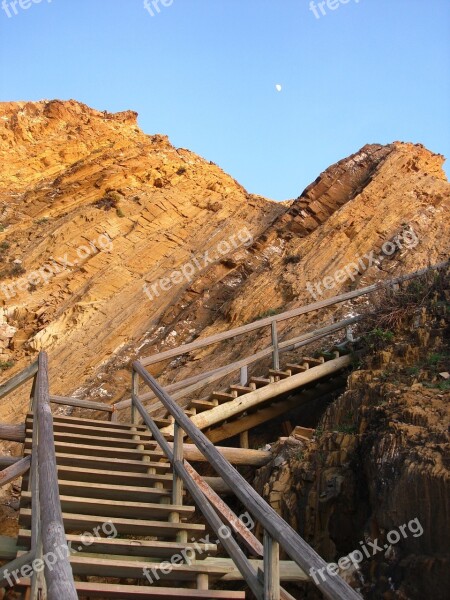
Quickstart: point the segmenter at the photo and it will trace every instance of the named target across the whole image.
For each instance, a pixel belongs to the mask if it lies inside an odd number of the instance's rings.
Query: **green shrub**
[[[0,371],[3,371],[8,369],[14,366],[14,361],[7,361],[5,362],[0,362]]]

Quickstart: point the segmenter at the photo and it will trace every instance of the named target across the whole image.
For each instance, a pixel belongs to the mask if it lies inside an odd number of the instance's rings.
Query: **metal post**
[[[240,385],[245,386],[247,385],[248,379],[248,366],[246,365],[240,368]]]
[[[278,336],[277,327],[277,322],[273,321],[271,324],[271,331],[273,351],[273,370],[279,370],[280,366],[279,359]]]
[[[280,577],[279,554],[279,544],[271,538],[270,534],[265,529],[264,534],[264,600],[280,600]]]

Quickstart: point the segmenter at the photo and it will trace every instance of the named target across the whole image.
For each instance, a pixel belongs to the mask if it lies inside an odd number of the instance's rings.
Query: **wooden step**
[[[54,422],[54,433],[61,433],[70,434],[75,438],[79,435],[85,435],[97,437],[131,440],[134,436],[138,435],[141,439],[150,440],[153,438],[149,431],[140,429],[134,432],[130,429],[118,429],[103,427],[97,427],[90,425],[85,425]],[[26,423],[27,431],[32,431],[33,419],[27,419]]]
[[[269,372],[270,376],[275,377],[280,379],[284,379],[289,377],[292,375],[292,371],[288,370],[283,371],[281,370],[270,369]]]
[[[325,361],[324,357],[315,358],[309,357],[301,357],[303,358],[299,361],[302,365],[303,364],[307,363],[309,366],[311,368],[322,365]]]
[[[291,364],[287,364],[287,369],[289,369],[293,374],[302,373],[309,369],[307,365],[303,365],[290,363]]]
[[[56,453],[57,466],[63,466],[74,467],[78,466],[89,469],[96,469],[108,471],[126,471],[138,473],[147,473],[148,468],[154,468],[157,473],[167,474],[171,469],[170,463],[166,462],[160,462],[156,461],[144,462],[138,458],[134,460],[110,457],[100,457],[85,455]],[[26,453],[31,452],[27,449]]]
[[[110,584],[86,582],[76,582],[76,588],[80,598],[108,598],[108,600],[131,600],[135,599],[156,600],[171,600],[245,600],[246,595],[245,592],[240,592],[221,590],[202,590],[179,588],[148,586],[131,586],[115,584]]]
[[[205,526],[201,524],[185,523],[175,523],[163,521],[155,521],[121,518],[114,518],[113,524],[119,534],[145,537],[150,536],[154,536],[171,539],[175,538],[178,532],[183,531],[187,531],[189,539],[196,539],[203,534],[205,530]],[[111,519],[103,515],[80,515],[73,513],[63,513],[63,519],[66,531],[83,533],[87,531],[92,531],[94,528],[99,527],[106,523],[111,523]],[[20,512],[19,517],[19,524],[23,527],[30,528],[31,524],[31,509],[27,508],[23,508]]]
[[[147,485],[151,488],[152,484],[161,483],[167,490],[172,488],[173,475],[165,470],[164,473],[147,474],[146,469],[149,465],[156,464],[139,462],[139,466],[144,467],[141,472],[136,472],[105,469],[96,469],[81,467],[63,466],[58,464],[58,475],[61,480],[83,484],[84,483],[94,483],[100,485],[121,485],[126,487],[133,486],[141,487]],[[75,464],[79,464],[78,460]],[[124,465],[123,469],[127,469]]]
[[[151,487],[142,487],[127,485],[100,484],[97,479],[92,482],[82,481],[71,481],[59,479],[59,490],[61,495],[88,498],[94,498],[106,500],[126,501],[131,499],[137,502],[159,502],[164,498],[170,497],[171,492],[168,488],[162,489]]]
[[[170,569],[166,569],[168,561],[162,562],[139,561],[130,559],[99,558],[77,554],[70,558],[71,567],[75,576],[92,576],[104,578],[121,578],[146,580],[144,569],[148,570],[148,577],[151,577],[154,583],[169,582],[195,581],[199,574],[208,574],[211,579],[216,581],[234,570],[233,567],[221,564],[204,564],[202,560],[193,562],[189,564],[185,563],[177,564],[172,563]]]
[[[230,388],[233,391],[237,392],[237,396],[240,397],[238,396],[244,395],[253,391],[257,388],[255,384],[251,384],[250,386],[236,385],[231,385]]]
[[[164,454],[160,451],[154,450],[136,450],[125,448],[104,447],[95,445],[88,445],[76,444],[67,442],[55,441],[56,453],[85,455],[89,456],[98,457],[129,459],[138,461],[140,457],[147,456],[151,459],[160,459],[165,458]],[[31,453],[31,438],[27,438],[25,442],[24,455]]]
[[[92,541],[89,537],[89,545],[82,541],[85,539],[83,535],[66,534],[67,540],[75,550],[85,553],[105,554],[125,556],[142,557],[149,557],[161,559],[170,558],[175,555],[185,551],[188,558],[192,558],[196,555],[200,555],[202,558],[215,555],[217,551],[217,546],[213,544],[207,544],[197,543],[194,545],[179,543],[174,541],[170,542],[153,541],[137,539],[115,538],[100,537],[99,535],[92,535]],[[20,529],[18,537],[20,548],[29,549],[31,546],[31,530]]]
[[[168,504],[152,503],[144,503],[131,501],[99,499],[100,498],[88,498],[60,495],[62,511],[66,513],[77,513],[85,515],[94,515],[100,512],[102,516],[109,517],[144,519],[168,519],[170,514],[174,512],[179,514],[181,518],[187,518],[195,513],[195,506],[180,506]],[[31,506],[31,492],[23,491],[21,497],[21,507],[26,508]]]
[[[54,436],[55,442],[70,443],[71,447],[75,448],[79,445],[99,446],[112,449],[127,449],[135,450],[138,445],[142,445],[146,446],[155,441],[151,438],[146,438],[135,440],[128,438],[121,438],[97,436],[92,435],[76,434],[55,431]],[[26,440],[26,445],[28,440],[31,442],[31,435]],[[171,423],[167,420],[164,425],[165,426]]]
[[[251,377],[250,382],[255,384],[257,388],[263,387],[273,382],[270,378],[256,377]]]
[[[215,408],[216,404],[210,401],[206,400],[193,400],[190,404],[191,407],[197,411],[197,413],[203,412],[210,409]]]
[[[63,423],[83,425],[91,426],[99,428],[107,428],[121,430],[128,430],[134,427],[144,432],[148,432],[146,425],[134,425],[131,423],[126,423],[114,422],[91,419],[58,415],[53,415],[53,419],[54,423]],[[33,418],[33,413],[31,412],[27,414],[27,418]]]
[[[237,392],[227,393],[226,392],[215,391],[211,393],[211,398],[212,400],[216,400],[221,404],[234,400],[237,396]]]

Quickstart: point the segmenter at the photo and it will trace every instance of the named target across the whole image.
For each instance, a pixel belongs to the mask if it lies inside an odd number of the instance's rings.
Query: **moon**
[[[279,84],[276,84],[275,87],[278,92],[281,92],[282,88],[283,87]]]

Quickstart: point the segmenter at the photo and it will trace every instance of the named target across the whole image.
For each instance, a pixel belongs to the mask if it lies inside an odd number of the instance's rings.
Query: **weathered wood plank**
[[[32,378],[36,374],[38,369],[38,365],[37,361],[27,367],[22,371],[11,378],[0,386],[0,399],[4,397],[9,394]]]
[[[264,532],[264,558],[263,562],[264,580],[264,596],[265,600],[280,600],[280,575],[279,552],[279,546],[278,542],[274,540],[266,530]]]
[[[119,534],[142,536],[156,536],[170,539],[174,539],[179,530],[187,530],[189,533],[189,539],[193,537],[197,539],[205,533],[205,526],[200,524],[188,523],[171,523],[164,521],[151,521],[147,519],[143,520],[139,519],[115,518],[114,525]],[[97,526],[102,526],[106,523],[110,523],[111,519],[102,515],[83,515],[72,513],[63,513],[63,518],[65,526],[74,532],[81,532],[91,531]],[[19,524],[28,527],[31,522],[31,510],[27,508],[23,508],[20,513]]]
[[[200,429],[205,429],[211,426],[242,413],[272,398],[294,390],[305,384],[310,383],[337,372],[347,367],[351,364],[352,360],[351,356],[343,356],[307,370],[306,372],[297,374],[278,382],[272,383],[238,398],[234,400],[192,417],[191,422]],[[164,434],[173,435],[173,425],[160,430]]]
[[[44,555],[59,549],[64,548],[67,544],[63,522],[59,495],[58,480],[53,433],[53,422],[50,404],[48,381],[48,361],[46,353],[41,352],[38,359],[39,365],[36,390],[37,396],[38,428],[39,435],[38,456],[39,488],[42,546]],[[61,558],[50,569],[46,563],[45,574],[48,600],[79,600],[75,587],[72,571],[68,557]]]
[[[252,553],[256,556],[263,556],[263,546],[251,532],[236,515],[209,485],[205,479],[188,463],[185,463],[185,468],[196,484],[201,491],[216,510],[224,522],[231,527]]]
[[[300,583],[310,580],[309,578],[294,561],[288,561],[284,560],[280,562],[280,580],[285,582]],[[242,581],[243,579],[242,575],[235,566],[234,569],[223,577],[221,581]],[[220,564],[233,566],[231,559],[223,558],[205,558],[205,564]],[[263,560],[259,559],[250,559],[251,564],[258,569],[263,569]]]
[[[25,458],[1,471],[0,472],[0,487],[4,486],[25,474],[30,468],[31,464],[31,457],[25,457]]]
[[[153,540],[149,541],[141,539],[137,540],[125,538],[116,538],[96,537],[93,542],[88,545],[84,545],[83,552],[88,553],[145,557],[166,558],[170,558],[176,554],[188,549],[187,556],[200,554],[204,558],[211,555],[215,555],[217,551],[217,546],[213,544],[203,544],[197,543],[194,545],[179,543],[173,541],[165,542]],[[22,547],[28,547],[31,541],[30,531],[22,529],[19,532],[18,540]],[[80,535],[67,534],[67,538],[68,542],[72,542],[74,548],[79,547],[81,539]]]
[[[18,425],[0,424],[0,440],[8,441],[23,442],[25,439],[25,425]]]
[[[60,495],[62,509],[64,513],[78,513],[86,515],[95,515],[100,512],[102,516],[126,518],[148,519],[161,519],[168,518],[170,512],[175,511],[179,513],[181,517],[186,517],[191,516],[195,511],[195,507],[191,506],[177,506],[172,504],[117,500],[94,498],[88,498]],[[22,493],[22,506],[30,505],[31,501],[31,493],[26,491]]]
[[[236,496],[253,516],[281,546],[305,573],[309,573],[311,568],[320,569],[326,569],[327,564],[284,520],[254,489],[222,455],[217,451],[215,447],[184,413],[182,409],[168,396],[164,390],[139,362],[134,362],[133,367],[156,394],[164,405],[192,440],[208,459],[214,469],[233,490]],[[361,600],[361,596],[354,590],[341,578],[337,576],[333,578],[328,578],[321,584],[321,590],[328,599],[335,600]],[[177,465],[180,475],[184,470],[187,488],[207,518],[205,506],[205,497],[199,490],[186,471],[184,465]],[[246,580],[250,584],[254,570],[250,565],[247,574],[238,565]],[[145,410],[140,414],[145,418]],[[315,369],[323,369],[324,365]]]
[[[81,582],[77,582],[76,587],[82,597],[97,598],[107,598],[110,600],[133,600],[141,598],[143,600],[178,600],[182,599],[191,600],[245,600],[246,595],[245,592],[239,592],[224,590],[198,590],[194,589],[158,587],[140,586],[129,586],[125,585]]]
[[[58,404],[70,406],[92,410],[101,411],[111,413],[114,411],[114,407],[98,402],[87,401],[75,398],[68,397],[56,396],[52,395],[50,398],[50,402],[54,404]]]

